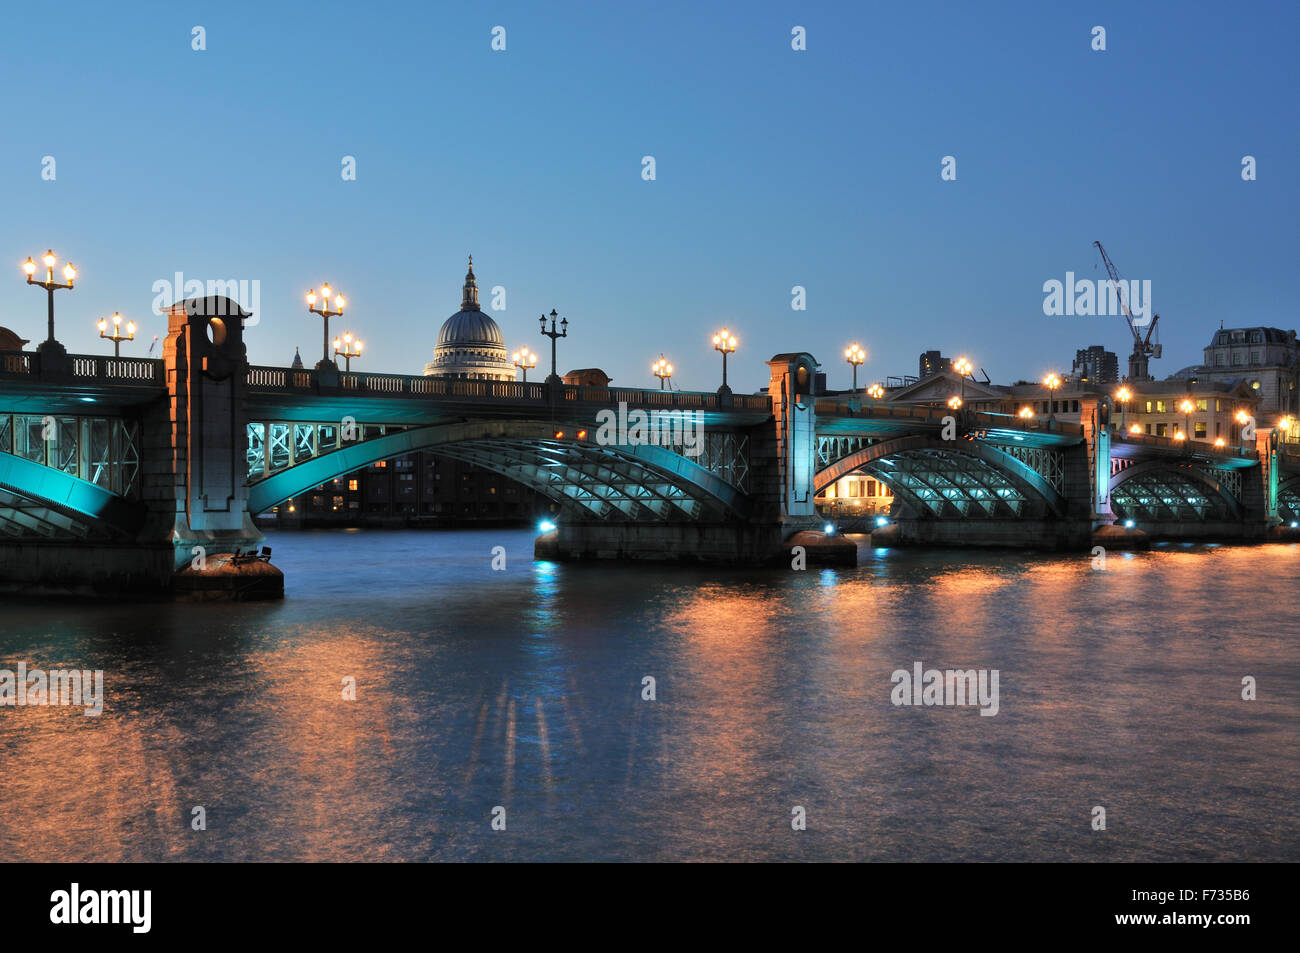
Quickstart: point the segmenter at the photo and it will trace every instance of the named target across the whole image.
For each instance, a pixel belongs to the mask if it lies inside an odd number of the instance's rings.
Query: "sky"
[[[0,139],[0,323],[36,343],[45,337],[45,296],[25,286],[19,263],[50,248],[79,268],[77,287],[57,298],[57,337],[74,353],[104,353],[94,321],[117,310],[141,326],[126,354],[143,356],[166,321],[151,312],[158,280],[257,280],[259,309],[245,336],[252,364],[288,365],[297,346],[309,365],[320,357],[320,319],[306,311],[305,291],[328,280],[350,303],[330,332],[353,331],[367,343],[358,370],[421,374],[443,321],[459,307],[467,254],[473,254],[484,306],[501,325],[509,351],[525,345],[550,362],[536,319],[553,308],[570,321],[558,369],[601,366],[622,386],[657,386],[649,365],[664,353],[680,389],[716,389],[721,365],[710,338],[724,324],[740,339],[728,373],[735,391],[765,388],[770,357],[805,350],[819,359],[832,387],[849,386],[844,347],[857,341],[869,354],[858,382],[916,373],[920,351],[966,356],[997,383],[1069,370],[1075,349],[1101,343],[1126,358],[1131,341],[1121,316],[1045,316],[1044,281],[1106,277],[1092,242],[1100,239],[1126,279],[1150,280],[1165,356],[1151,365],[1157,378],[1197,362],[1218,325],[1296,327],[1300,133],[1296,120],[1298,4],[1103,3],[995,4],[424,2],[392,3],[62,3],[48,15],[14,6],[0,35],[0,74],[8,103]],[[1255,156],[1257,179],[1242,180],[1242,158]],[[956,159],[956,179],[940,178],[945,155]],[[791,49],[794,27],[805,28],[806,50]],[[1096,25],[1106,28],[1106,50],[1092,50]],[[505,310],[491,310],[495,286],[505,288]],[[491,49],[496,26],[505,27],[505,50]],[[806,311],[792,308],[795,286],[805,289]],[[342,177],[344,156],[355,157],[355,180]],[[643,178],[643,156],[654,156],[655,179]],[[199,25],[207,49],[191,48]]]

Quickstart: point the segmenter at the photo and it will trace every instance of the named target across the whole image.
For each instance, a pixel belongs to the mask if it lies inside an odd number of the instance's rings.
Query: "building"
[[[814,504],[821,515],[837,518],[864,517],[874,515],[889,515],[894,496],[892,489],[886,484],[865,473],[855,472],[843,477],[814,496]]]
[[[463,289],[461,309],[446,320],[439,331],[433,361],[425,365],[424,375],[479,380],[516,381],[517,369],[508,356],[501,330],[495,320],[481,310],[477,283],[473,272],[471,255]]]
[[[938,350],[930,350],[920,354],[918,379],[923,380],[937,373],[951,369],[952,364],[951,359],[942,356]]]
[[[1175,377],[1230,383],[1243,379],[1258,398],[1258,411],[1265,418],[1300,413],[1300,347],[1295,330],[1286,331],[1268,327],[1218,329],[1204,350],[1203,364],[1180,371]]]
[[[562,377],[562,382],[567,385],[598,387],[606,387],[613,380],[604,371],[598,368],[583,368],[571,370]]]
[[[1117,355],[1101,346],[1094,346],[1077,350],[1070,376],[1073,379],[1095,384],[1113,384],[1119,381],[1119,368]]]

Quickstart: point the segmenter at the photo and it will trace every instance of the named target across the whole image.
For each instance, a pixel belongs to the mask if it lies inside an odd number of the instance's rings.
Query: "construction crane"
[[[1153,314],[1144,337],[1135,323],[1124,291],[1124,287],[1116,267],[1107,254],[1100,241],[1094,241],[1108,274],[1111,285],[1121,306],[1134,342],[1133,351],[1129,358],[1127,379],[1131,381],[1150,380],[1149,367],[1150,358],[1161,358],[1162,348],[1155,334],[1159,318],[1159,314]]]

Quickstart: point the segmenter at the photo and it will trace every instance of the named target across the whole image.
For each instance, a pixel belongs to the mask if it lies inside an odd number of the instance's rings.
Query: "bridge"
[[[818,362],[802,351],[774,356],[766,394],[699,393],[249,366],[243,339],[245,313],[229,298],[190,299],[172,308],[161,360],[72,355],[43,368],[39,352],[0,354],[0,565],[11,584],[121,590],[165,590],[198,551],[210,555],[248,550],[264,539],[251,518],[316,486],[378,461],[422,450],[470,462],[530,487],[558,504],[561,512],[543,550],[557,558],[665,559],[752,563],[788,558],[792,537],[816,541],[823,528],[813,497],[846,473],[867,472],[894,490],[889,537],[903,543],[1085,549],[1103,529],[1127,528],[1155,538],[1259,540],[1300,519],[1300,457],[1260,429],[1253,445],[1229,448],[1117,432],[1105,397],[1083,406],[1082,424],[815,396],[811,388]]]

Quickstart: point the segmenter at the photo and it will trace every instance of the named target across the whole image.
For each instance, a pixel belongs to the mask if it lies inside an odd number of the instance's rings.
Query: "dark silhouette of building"
[[[920,354],[918,379],[923,380],[935,374],[951,370],[952,364],[951,359],[942,356],[938,350],[930,350]]]
[[[1119,383],[1119,368],[1117,355],[1101,346],[1092,346],[1076,351],[1070,378],[1095,384]]]

